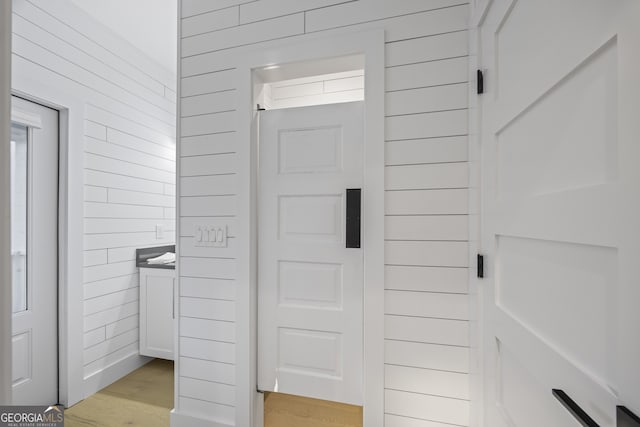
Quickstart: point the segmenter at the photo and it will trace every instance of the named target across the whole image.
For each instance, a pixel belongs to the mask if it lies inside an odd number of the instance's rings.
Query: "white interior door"
[[[494,0],[480,29],[480,61],[485,72],[485,93],[480,95],[482,112],[483,246],[489,256],[484,301],[485,341],[485,426],[554,427],[581,425],[551,392],[560,389],[601,426],[616,426],[616,405],[623,405],[640,414],[640,280],[637,266],[640,259],[640,89],[640,2],[633,0],[544,0],[540,1]]]
[[[13,403],[19,405],[50,405],[58,402],[58,330],[57,326],[58,288],[58,234],[58,112],[48,108],[14,97],[12,101],[11,175],[12,272],[13,276],[12,293],[13,299],[12,349]]]
[[[260,389],[360,405],[362,404],[363,314],[363,249],[346,247],[347,223],[346,219],[347,199],[346,189],[361,189],[363,181],[363,102],[348,103],[268,111],[263,111],[260,117],[259,194],[258,341],[258,385]]]

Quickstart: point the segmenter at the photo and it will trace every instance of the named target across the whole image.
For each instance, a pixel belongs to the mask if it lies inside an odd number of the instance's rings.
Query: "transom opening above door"
[[[351,55],[310,61],[281,64],[272,64],[254,70],[254,104],[258,108],[267,110],[318,105],[358,101],[364,100],[364,55]]]

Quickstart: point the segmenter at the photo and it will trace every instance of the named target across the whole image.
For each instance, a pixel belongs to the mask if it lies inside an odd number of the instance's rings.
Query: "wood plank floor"
[[[265,427],[363,427],[363,416],[362,407],[339,403],[277,393],[265,393]]]
[[[156,359],[125,377],[65,411],[65,427],[169,427],[169,412],[173,408],[174,388],[173,362],[164,360]],[[278,393],[265,393],[265,427],[362,427],[362,407]]]
[[[169,427],[169,412],[173,408],[174,388],[173,361],[156,359],[128,375],[97,393],[65,411],[65,427],[120,427],[124,426],[145,427]]]

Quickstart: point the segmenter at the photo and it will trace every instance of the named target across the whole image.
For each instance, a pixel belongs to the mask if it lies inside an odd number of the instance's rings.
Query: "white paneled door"
[[[640,184],[640,4],[637,0],[572,0],[556,1],[494,0],[480,28],[480,63],[485,72],[485,93],[480,95],[482,115],[483,246],[488,258],[484,294],[484,426],[557,427],[592,425],[586,417],[603,427],[616,427],[616,405],[622,405],[640,414]],[[581,422],[565,408],[570,399],[584,411]]]
[[[57,316],[58,298],[58,234],[58,112],[13,96],[12,103],[11,164],[12,290],[13,315],[12,320],[12,357],[13,403],[19,405],[49,405],[58,403],[58,321]]]
[[[259,320],[258,331],[258,384],[260,389],[359,405],[362,405],[363,339],[363,249],[347,246],[346,241],[359,236],[360,227],[354,217],[346,218],[347,210],[359,211],[358,198],[347,197],[347,189],[361,189],[363,181],[363,102],[348,103],[267,111],[260,112],[259,169],[259,234],[258,301]]]

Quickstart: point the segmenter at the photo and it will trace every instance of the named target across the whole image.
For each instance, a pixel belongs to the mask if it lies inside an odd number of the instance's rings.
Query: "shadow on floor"
[[[95,394],[65,411],[65,427],[120,427],[125,426],[148,427],[169,427],[169,412],[173,408],[174,388],[173,361],[156,359]]]

